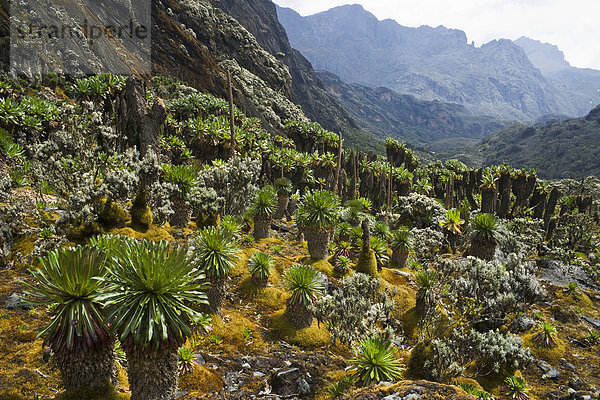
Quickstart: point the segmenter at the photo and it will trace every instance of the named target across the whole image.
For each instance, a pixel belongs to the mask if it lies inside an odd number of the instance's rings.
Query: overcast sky
[[[435,27],[440,25],[465,31],[469,41],[475,41],[477,46],[494,39],[504,38],[515,39],[524,36],[557,45],[565,54],[567,60],[575,67],[600,69],[600,1],[596,0],[273,0],[278,5],[291,8],[303,15],[311,15],[340,5],[358,3],[381,20],[390,18],[405,26],[429,25]]]

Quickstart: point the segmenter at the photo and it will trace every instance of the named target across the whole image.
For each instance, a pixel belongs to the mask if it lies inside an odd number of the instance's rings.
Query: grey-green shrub
[[[213,189],[216,193],[217,197],[217,201],[223,203],[218,212],[224,215],[240,215],[247,207],[250,198],[254,192],[258,189],[257,184],[261,164],[259,159],[252,159],[248,157],[242,158],[236,156],[228,161],[225,165],[211,168],[201,171],[199,175],[203,182],[203,187]],[[208,192],[207,197],[213,194]]]
[[[341,280],[340,287],[332,290],[318,300],[314,306],[314,313],[318,320],[327,323],[328,328],[331,332],[333,342],[337,340],[348,345],[362,338],[366,335],[392,338],[399,329],[396,319],[390,318],[395,305],[392,299],[393,292],[381,290],[379,280],[360,273],[356,273]]]
[[[506,369],[517,369],[532,362],[533,358],[529,349],[523,348],[521,339],[517,336],[497,331],[480,332],[473,329],[465,331],[455,331],[449,339],[437,339],[432,341],[428,357],[424,362],[422,370],[425,374],[422,378],[438,381],[447,382],[459,376],[469,365],[473,370],[469,371],[471,376],[486,376],[492,373],[498,373]]]
[[[436,230],[441,230],[439,222],[444,220],[446,215],[446,211],[443,206],[433,199],[423,195],[415,193],[411,193],[407,196],[402,196],[398,198],[398,204],[396,208],[400,219],[401,223],[416,228],[421,229],[431,227]]]

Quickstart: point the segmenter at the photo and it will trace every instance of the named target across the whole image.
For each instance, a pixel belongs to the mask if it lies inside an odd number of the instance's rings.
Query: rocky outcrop
[[[226,70],[230,70],[234,82],[233,87],[235,103],[248,115],[260,118],[263,122],[263,127],[273,132],[283,130],[282,122],[287,118],[302,120],[306,119],[302,111],[289,99],[292,79],[285,64],[260,46],[255,37],[233,18],[207,1],[188,1],[162,0],[153,2],[153,18],[154,22],[153,39],[153,69],[159,73],[187,80],[203,89],[225,97]]]
[[[592,104],[596,104],[600,103],[600,71],[592,69],[572,67],[565,59],[564,53],[556,46],[551,44],[545,43],[525,37],[522,37],[513,42],[523,49],[534,66],[540,70],[543,76],[551,82],[557,89],[562,97],[568,97],[576,109],[578,115],[584,115]]]
[[[359,124],[355,120],[336,100],[327,90],[313,69],[309,61],[298,51],[291,46],[286,32],[278,19],[275,4],[268,0],[221,0],[217,1],[213,0],[214,5],[233,17],[253,34],[259,44],[266,50],[281,60],[288,66],[291,77],[290,97],[293,102],[301,107],[307,117],[314,121],[319,122],[324,128],[334,132],[343,132],[346,140],[346,145],[355,145],[360,144],[362,148],[383,150],[382,142],[377,139],[373,140],[366,132],[360,130]]]
[[[283,131],[282,121],[288,118],[306,120],[304,113],[290,100],[292,78],[286,65],[260,46],[252,34],[230,16],[219,9],[212,6],[208,0],[191,1],[153,0],[151,4],[152,22],[152,73],[183,80],[200,90],[208,92],[220,97],[227,98],[227,69],[233,76],[233,90],[236,105],[248,115],[261,119],[264,128],[272,132]],[[82,48],[70,42],[66,51],[71,53],[81,66],[80,71],[86,72],[85,63],[96,63],[119,51],[118,44],[112,43],[99,43],[96,47]],[[9,51],[8,0],[0,0],[0,44],[2,57],[0,61],[6,70]],[[63,17],[58,7],[48,7],[40,10],[45,18],[61,21]],[[102,14],[97,14],[97,24],[107,24]],[[51,55],[46,54],[48,59],[52,59]],[[133,73],[140,72],[134,68]]]

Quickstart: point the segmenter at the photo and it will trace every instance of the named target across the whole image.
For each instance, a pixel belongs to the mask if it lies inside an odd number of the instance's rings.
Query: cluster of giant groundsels
[[[355,383],[362,385],[400,378],[405,368],[397,348],[403,339],[413,350],[405,365],[412,376],[452,383],[467,371],[471,377],[505,373],[509,396],[522,399],[528,388],[522,377],[511,373],[532,360],[516,332],[498,331],[520,310],[544,295],[525,256],[544,254],[572,260],[576,253],[587,254],[591,273],[598,270],[597,201],[584,186],[566,194],[536,178],[535,172],[516,170],[504,165],[474,170],[455,160],[422,165],[409,147],[390,138],[386,143],[387,156],[344,149],[340,136],[305,121],[285,121],[285,132],[266,133],[256,119],[247,118],[236,108],[231,115],[227,102],[199,92],[177,81],[156,77],[147,83],[106,74],[70,81],[51,75],[38,85],[6,79],[0,81],[0,150],[8,175],[0,183],[2,215],[20,215],[10,190],[30,188],[36,201],[23,218],[2,219],[3,258],[24,223],[39,234],[27,290],[33,302],[47,305],[51,322],[40,334],[52,349],[67,392],[87,386],[116,381],[115,343],[125,350],[132,400],[174,398],[179,374],[190,370],[193,353],[183,344],[207,323],[207,314],[220,312],[226,296],[228,276],[239,263],[239,248],[274,235],[288,239],[288,245],[302,247],[304,240],[311,260],[288,267],[281,278],[288,293],[285,316],[297,331],[312,327],[315,318],[324,323],[334,339],[355,349],[354,372],[330,387],[331,394],[338,397]],[[401,317],[393,313],[402,296],[384,282],[387,269],[413,269],[416,288],[414,308]],[[270,276],[277,258],[264,252],[254,252],[246,265],[256,288],[277,284]],[[193,235],[181,240],[141,240],[114,232],[145,235],[167,225],[179,231],[196,230]],[[542,346],[555,346],[555,327],[542,320],[534,339]],[[318,260],[327,260],[333,267],[327,275],[311,266]]]

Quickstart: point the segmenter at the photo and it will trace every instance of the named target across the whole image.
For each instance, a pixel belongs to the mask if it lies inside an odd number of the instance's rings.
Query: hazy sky
[[[440,25],[465,31],[469,41],[474,41],[478,46],[491,40],[501,38],[516,39],[523,36],[558,45],[572,66],[600,69],[600,1],[596,0],[272,0],[278,5],[291,8],[303,15],[308,15],[323,11],[339,5],[358,3],[381,20],[390,18],[405,26],[429,25],[435,27]]]

